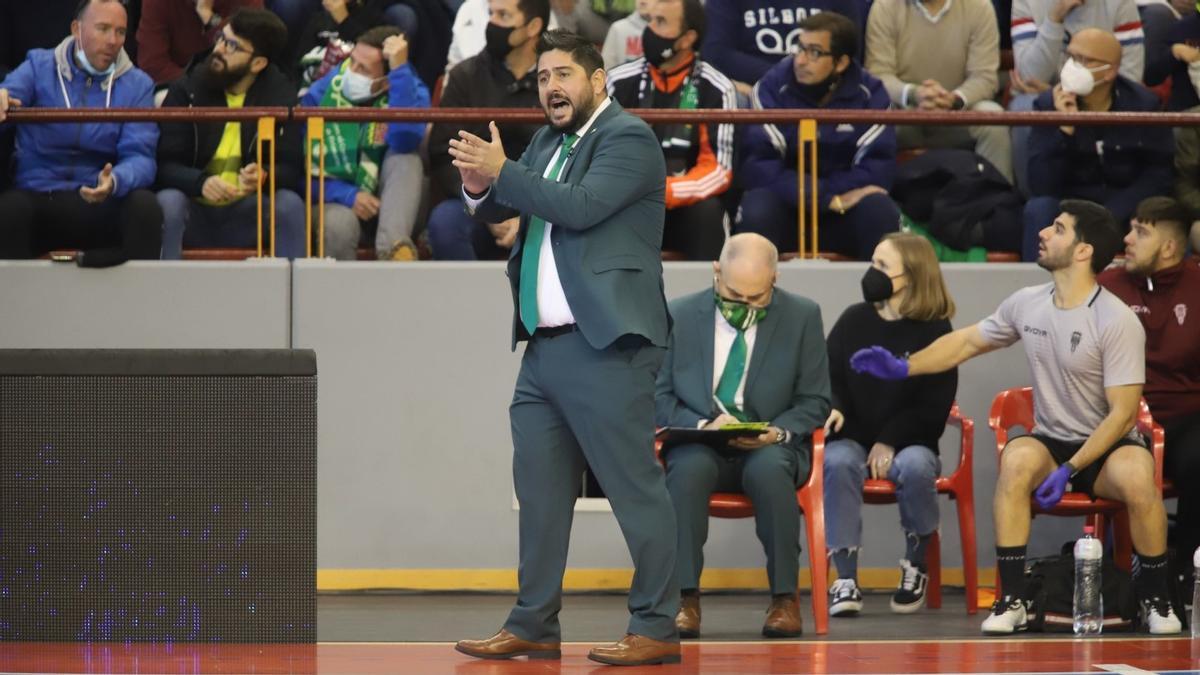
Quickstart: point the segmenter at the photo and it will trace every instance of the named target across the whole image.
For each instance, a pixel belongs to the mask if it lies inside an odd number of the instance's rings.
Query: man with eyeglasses
[[[177,122],[163,123],[159,148],[158,201],[164,212],[163,259],[181,259],[183,247],[251,247],[257,245],[259,210],[257,195],[260,182],[264,188],[262,223],[264,248],[270,247],[270,202],[266,184],[268,167],[257,162],[257,129],[255,123],[230,120],[223,123]],[[293,105],[296,88],[274,63],[286,45],[286,26],[273,13],[262,9],[243,9],[234,14],[219,34],[212,52],[170,86],[163,107],[211,108],[276,107]],[[302,134],[299,124],[277,124],[275,138],[275,255],[290,258],[305,256],[304,202],[298,193],[303,174]]]
[[[1025,205],[1022,259],[1031,262],[1038,258],[1038,232],[1056,216],[1060,199],[1079,198],[1101,203],[1111,212],[1122,229],[1127,229],[1138,203],[1147,197],[1170,194],[1173,177],[1174,136],[1170,127],[1144,126],[1034,126],[1029,139],[1029,179],[1032,198]],[[1033,108],[1038,111],[1079,112],[1148,112],[1160,110],[1159,98],[1139,83],[1121,74],[1122,47],[1116,35],[1103,29],[1091,28],[1078,32],[1067,46],[1067,59],[1060,72],[1058,85],[1038,96]]]
[[[1139,13],[1141,4],[1131,0],[1084,1],[1080,0],[1014,0],[1012,6],[1011,32],[1014,66],[1010,83],[1013,95],[1007,106],[1011,111],[1031,111],[1038,95],[1051,89],[1067,59],[1068,37],[1090,27],[1108,28],[1116,35],[1121,44],[1120,74],[1138,83],[1143,80],[1147,41]],[[1032,127],[1012,127],[1012,136],[1014,170],[1018,188],[1029,194],[1028,161],[1028,142]]]
[[[155,150],[159,129],[152,123],[71,122],[54,124],[22,124],[17,127],[15,188],[0,195],[0,258],[31,258],[56,249],[71,249],[60,253],[57,259],[78,259],[80,266],[108,266],[129,259],[158,259],[161,245],[162,212],[148,188],[155,178]],[[127,26],[127,12],[119,0],[80,0],[69,36],[54,49],[32,49],[24,62],[0,84],[0,123],[4,122],[10,109],[21,107],[72,109],[151,108],[154,84],[146,74],[135,67],[124,50]]]
[[[800,515],[796,505],[796,488],[807,480],[811,467],[811,431],[825,421],[831,406],[829,368],[819,307],[813,301],[776,288],[778,249],[761,235],[748,233],[731,236],[714,265],[714,286],[675,300],[668,306],[675,324],[656,386],[656,425],[717,430],[738,422],[767,422],[767,429],[761,435],[734,439],[726,445],[680,444],[665,450],[667,485],[676,513],[678,540],[676,572],[681,590],[681,605],[675,621],[681,638],[699,638],[701,622],[699,584],[708,529],[708,501],[714,491],[744,492],[754,505],[756,530],[767,557],[767,573],[772,597],[761,633],[770,638],[796,637],[802,633],[798,594]]]
[[[900,211],[886,192],[891,188],[895,170],[895,132],[890,125],[831,123],[820,125],[818,133],[818,207],[821,212],[820,247],[866,261],[883,235],[899,228]],[[890,101],[884,85],[853,60],[858,49],[859,33],[852,21],[834,12],[822,12],[800,23],[799,52],[782,60],[756,84],[752,95],[756,109],[887,109]],[[784,250],[795,250],[798,245],[796,215],[801,196],[797,178],[797,125],[768,124],[748,126],[743,143],[741,181],[749,188],[743,197],[736,231],[760,233]],[[803,182],[806,193],[811,179],[806,175]],[[811,195],[805,194],[805,209]]]
[[[990,0],[875,0],[868,15],[865,68],[884,82],[895,107],[920,111],[952,112],[960,110],[998,112],[1004,109],[993,100],[998,85],[999,37],[994,9]],[[954,148],[971,149],[989,162],[1011,183],[1013,179],[1010,134],[1006,126],[968,126],[928,124],[896,127],[899,148]]]
[[[713,65],[732,80],[745,107],[754,83],[758,81],[784,56],[796,52],[800,23],[821,13],[835,12],[850,19],[861,32],[865,29],[865,22],[871,2],[867,0],[709,0],[705,5],[710,27],[701,48]],[[861,57],[861,52],[855,52],[854,57]]]
[[[314,142],[313,193],[317,194],[323,179],[325,194],[325,255],[340,260],[354,260],[359,244],[373,239],[375,256],[381,260],[412,261],[418,257],[411,236],[416,221],[423,170],[417,151],[426,129],[422,122],[326,122],[324,135],[325,177],[316,176],[320,148]],[[300,101],[302,106],[338,108],[429,108],[429,92],[408,60],[409,42],[395,26],[377,26],[360,35],[350,55],[341,64],[311,86]]]

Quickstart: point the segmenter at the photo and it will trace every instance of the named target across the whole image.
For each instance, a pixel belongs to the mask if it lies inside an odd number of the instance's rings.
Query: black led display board
[[[315,637],[317,381],[315,357],[310,350],[0,350],[0,641],[314,642]]]

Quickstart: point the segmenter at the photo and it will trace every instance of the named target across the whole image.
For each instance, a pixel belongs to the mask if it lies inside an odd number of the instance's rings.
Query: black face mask
[[[486,27],[485,31],[486,45],[485,49],[495,60],[503,60],[515,48],[509,45],[509,38],[516,27],[505,27],[489,22]]]
[[[642,39],[643,53],[646,60],[649,64],[657,68],[676,54],[674,46],[678,38],[663,38],[656,33],[648,26],[643,29]]]
[[[861,280],[861,285],[864,301],[872,303],[884,302],[894,295],[893,277],[889,277],[886,273],[874,267],[869,267]]]

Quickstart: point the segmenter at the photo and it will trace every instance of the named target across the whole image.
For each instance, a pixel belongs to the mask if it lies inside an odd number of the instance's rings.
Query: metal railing
[[[233,121],[257,123],[257,161],[263,167],[264,142],[270,144],[267,167],[270,207],[268,252],[275,256],[275,125],[306,123],[305,179],[306,255],[312,257],[313,225],[313,145],[318,145],[317,256],[324,257],[325,156],[324,129],[325,122],[424,122],[441,123],[489,121],[538,124],[546,121],[541,109],[483,108],[319,108],[295,107],[205,108],[133,108],[87,109],[36,108],[9,110],[8,119],[13,123],[130,122],[215,123]],[[817,258],[819,250],[819,217],[817,190],[817,125],[824,123],[860,123],[908,126],[1200,126],[1200,113],[1180,112],[1003,112],[813,109],[735,110],[717,109],[629,109],[650,124],[675,123],[798,124],[797,177],[800,198],[797,207],[799,258]],[[258,220],[257,256],[263,256],[263,181],[258,181]],[[804,176],[810,175],[810,192],[805,193]]]

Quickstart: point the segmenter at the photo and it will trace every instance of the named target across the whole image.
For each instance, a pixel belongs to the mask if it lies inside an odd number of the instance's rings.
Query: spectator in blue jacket
[[[705,6],[709,28],[700,51],[708,62],[732,81],[741,96],[748,97],[753,84],[758,81],[784,56],[796,53],[802,21],[824,12],[835,12],[848,17],[861,35],[865,29],[870,0],[708,0]],[[862,52],[857,49],[850,56],[861,61]]]
[[[1038,260],[1038,232],[1052,222],[1060,211],[1059,200],[1078,197],[1103,204],[1126,229],[1139,202],[1148,197],[1169,194],[1172,188],[1174,137],[1169,127],[1116,126],[1112,127],[1087,126],[1071,127],[1034,126],[1029,139],[1029,174],[1032,197],[1025,206],[1022,257],[1027,261]],[[1060,74],[1060,84],[1038,96],[1033,109],[1043,111],[1149,112],[1159,110],[1160,99],[1140,84],[1120,75],[1121,44],[1110,31],[1091,27],[1075,34],[1067,47],[1068,59]]]
[[[868,261],[882,235],[898,229],[900,210],[888,195],[894,177],[896,144],[894,128],[882,124],[821,124],[818,131],[818,200],[821,248]],[[800,23],[799,52],[775,65],[753,88],[754,107],[762,109],[887,109],[891,102],[882,82],[865,71],[854,59],[860,34],[852,21],[834,12],[821,12]],[[743,197],[736,231],[761,233],[786,252],[797,250],[797,208],[800,196],[797,178],[797,125],[766,124],[748,127],[744,141],[741,180],[748,188]],[[806,192],[811,179],[806,176],[804,182]]]
[[[157,260],[161,246],[162,213],[152,192],[147,189],[155,178],[155,151],[159,128],[154,123],[74,123],[24,124],[17,128],[15,188],[0,195],[0,258],[30,258],[55,249],[84,249],[82,264],[108,264],[132,258]],[[69,37],[53,49],[37,49],[0,84],[0,123],[12,108],[69,108],[152,107],[153,81],[142,71],[137,69],[124,51],[128,15],[120,0],[81,0]]]
[[[327,122],[325,126],[325,254],[340,260],[353,260],[362,235],[375,225],[374,250],[380,260],[415,260],[416,250],[411,239],[419,205],[423,169],[417,150],[425,132],[425,123]],[[429,92],[408,61],[408,41],[394,26],[379,26],[360,35],[349,57],[309,89],[302,99],[302,106],[384,108],[429,108]],[[313,147],[313,194],[318,194],[318,148]]]

